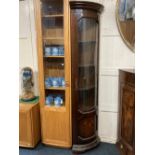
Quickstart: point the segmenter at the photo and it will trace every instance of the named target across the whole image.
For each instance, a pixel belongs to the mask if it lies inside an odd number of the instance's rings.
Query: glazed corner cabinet
[[[99,15],[103,8],[101,5],[95,3],[89,2],[84,2],[70,1],[71,11],[71,65],[72,63],[71,70],[72,75],[71,80],[72,85],[71,89],[72,95],[72,122],[73,142],[72,140],[73,145],[72,150],[75,152],[83,152],[92,148],[98,145],[99,141],[97,130],[97,115],[98,110],[97,106],[98,98],[98,59],[99,55],[98,51],[99,39]]]
[[[134,155],[135,153],[135,77],[134,70],[120,70],[119,73],[119,78],[120,88],[119,86],[120,94],[120,107],[119,132],[119,138],[118,147],[120,151],[121,155]]]
[[[37,40],[38,58],[39,74],[40,100],[41,125],[42,141],[44,144],[62,147],[72,147],[73,151],[80,152],[90,149],[96,146],[99,142],[97,134],[97,121],[98,75],[98,55],[99,33],[99,15],[102,10],[102,6],[98,4],[90,2],[84,2],[64,0],[35,0],[35,12],[36,18]]]

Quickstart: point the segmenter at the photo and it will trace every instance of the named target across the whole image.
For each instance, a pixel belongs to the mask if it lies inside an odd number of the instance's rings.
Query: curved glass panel
[[[78,57],[79,61],[78,76],[79,81],[78,81],[79,101],[79,109],[82,111],[88,111],[92,109],[97,101],[97,70],[98,72],[97,65],[97,60],[98,54],[97,56],[98,36],[98,24],[95,19],[91,18],[83,18],[79,20],[78,25]]]

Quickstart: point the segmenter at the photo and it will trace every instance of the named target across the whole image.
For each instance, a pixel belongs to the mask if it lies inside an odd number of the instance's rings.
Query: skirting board
[[[118,140],[117,138],[112,138],[101,136],[99,136],[101,141],[102,142],[111,143],[112,144],[116,144]]]

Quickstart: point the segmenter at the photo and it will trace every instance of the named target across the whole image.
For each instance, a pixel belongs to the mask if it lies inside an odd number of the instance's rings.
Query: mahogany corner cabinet
[[[98,54],[99,38],[99,15],[103,8],[103,6],[99,4],[90,2],[70,1],[71,15],[71,21],[70,19],[71,25],[71,83],[72,103],[71,101],[72,107],[72,142],[73,146],[72,147],[73,152],[84,152],[95,147],[99,144],[99,140],[97,132],[98,121],[98,66],[99,66],[98,62],[99,52]]]

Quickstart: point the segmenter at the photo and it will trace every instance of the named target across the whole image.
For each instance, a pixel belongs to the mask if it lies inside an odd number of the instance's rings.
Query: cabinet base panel
[[[71,145],[67,143],[60,142],[54,141],[42,141],[42,142],[44,145],[56,147],[61,148],[71,148]]]
[[[82,153],[86,151],[90,150],[98,146],[100,142],[99,138],[96,138],[95,140],[90,143],[86,144],[82,144],[78,145],[77,144],[73,144],[72,151],[73,152],[78,153]]]

